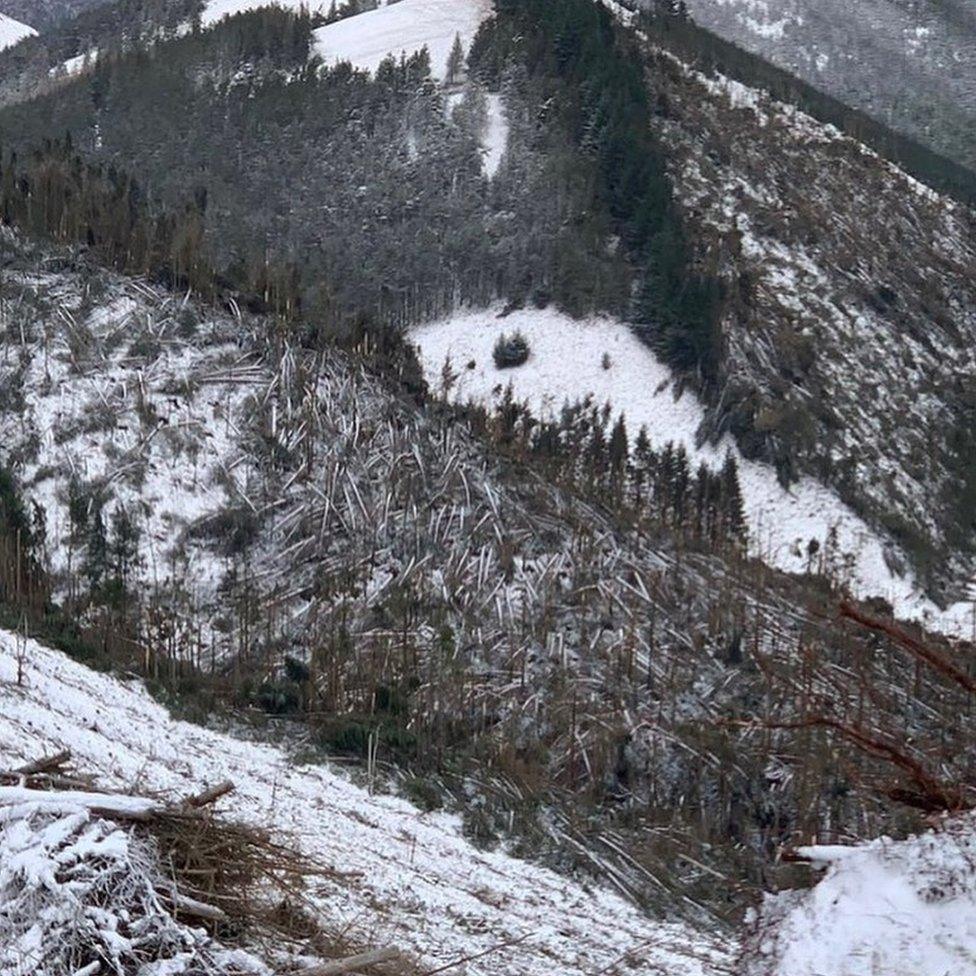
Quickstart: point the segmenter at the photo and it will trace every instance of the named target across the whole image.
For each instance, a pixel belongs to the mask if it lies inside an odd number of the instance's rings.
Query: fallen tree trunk
[[[71,751],[67,749],[53,755],[36,760],[14,770],[12,774],[27,776],[50,772],[59,768],[71,760]]]
[[[402,955],[399,949],[388,947],[360,954],[347,958],[313,966],[307,969],[302,970],[299,976],[343,976],[359,969],[384,963],[397,961]]]
[[[201,808],[209,805],[226,795],[234,791],[235,785],[231,780],[226,780],[186,800],[186,805],[193,808]]]
[[[68,810],[82,808],[109,819],[132,821],[147,821],[165,811],[165,805],[155,800],[121,794],[75,791],[40,790],[17,786],[0,786],[0,806],[10,806],[29,803],[36,803],[48,809]]]

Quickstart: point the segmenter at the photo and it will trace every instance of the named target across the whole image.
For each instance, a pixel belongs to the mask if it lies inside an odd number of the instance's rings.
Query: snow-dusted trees
[[[452,85],[461,80],[463,76],[465,61],[465,53],[460,34],[456,34],[446,65],[445,79],[448,85]]]

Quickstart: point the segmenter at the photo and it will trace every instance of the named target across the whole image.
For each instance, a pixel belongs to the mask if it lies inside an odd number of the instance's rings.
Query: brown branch
[[[972,805],[959,789],[946,785],[930,772],[917,760],[902,751],[895,745],[856,727],[826,716],[812,716],[803,720],[792,722],[770,722],[748,723],[764,729],[777,730],[797,730],[813,728],[825,728],[836,732],[857,746],[862,752],[893,765],[902,770],[916,786],[916,791],[893,787],[885,792],[889,797],[926,812],[940,810],[954,812],[970,809]]]
[[[845,601],[840,604],[839,613],[842,618],[850,620],[869,630],[886,635],[917,658],[948,678],[970,693],[976,694],[976,681],[946,657],[918,640],[901,628],[890,622],[864,613],[851,603]]]
[[[235,790],[235,784],[229,780],[225,780],[210,788],[194,796],[190,797],[185,801],[187,806],[194,808],[201,808],[209,805],[231,792]]]

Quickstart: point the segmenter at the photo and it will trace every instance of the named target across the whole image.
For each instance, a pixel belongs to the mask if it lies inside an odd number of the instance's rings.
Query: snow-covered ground
[[[220,570],[210,555],[190,546],[182,559],[175,556],[182,529],[225,505],[227,497],[216,470],[233,471],[240,432],[235,423],[249,397],[267,377],[245,361],[231,331],[211,331],[204,324],[195,340],[180,339],[174,317],[181,307],[132,284],[126,294],[116,294],[104,304],[87,310],[66,303],[38,341],[25,371],[24,416],[0,415],[0,443],[13,452],[28,441],[36,443],[33,462],[24,471],[31,497],[45,513],[45,533],[55,574],[67,569],[71,558],[68,483],[101,484],[112,491],[113,505],[106,518],[120,505],[140,529],[139,557],[153,585],[166,585],[180,578],[216,585]],[[82,331],[98,351],[83,361],[72,358],[69,335]],[[139,353],[140,342],[150,354],[144,359]],[[29,281],[44,284],[40,276]]]
[[[316,52],[329,64],[348,60],[357,67],[374,71],[387,55],[411,54],[426,46],[430,53],[432,76],[443,80],[450,49],[459,34],[466,52],[480,24],[491,12],[491,0],[401,0],[315,30]]]
[[[694,464],[703,461],[713,467],[720,466],[730,451],[738,461],[753,554],[786,571],[802,572],[810,566],[805,545],[814,538],[821,543],[821,553],[834,551],[836,565],[859,596],[885,596],[903,618],[925,618],[931,627],[966,637],[973,631],[973,604],[960,604],[944,612],[919,593],[911,576],[900,577],[889,568],[883,540],[828,488],[808,476],[784,490],[771,466],[742,459],[730,438],[716,445],[697,443],[696,435],[705,413],[699,400],[690,390],[677,397],[672,372],[621,322],[601,316],[578,322],[551,308],[521,310],[501,318],[498,309],[470,311],[416,329],[413,333],[427,379],[433,390],[440,390],[444,364],[448,358],[458,378],[448,394],[453,401],[490,404],[500,398],[509,382],[517,399],[543,414],[559,410],[563,404],[592,395],[597,404],[611,403],[615,415],[624,413],[632,437],[645,425],[653,444],[659,446],[669,441],[684,444]],[[533,352],[526,364],[516,369],[497,370],[491,355],[497,336],[517,330],[525,335]],[[604,354],[609,355],[609,369],[603,368]],[[836,544],[827,544],[831,532],[836,535]]]
[[[616,896],[496,852],[477,851],[462,835],[458,819],[442,813],[424,813],[398,798],[373,795],[325,766],[296,766],[283,751],[175,721],[139,685],[91,671],[58,653],[0,630],[0,753],[9,768],[68,747],[78,769],[96,776],[102,786],[181,796],[230,777],[237,785],[228,809],[232,816],[282,832],[311,859],[338,872],[323,876],[315,894],[329,922],[347,922],[352,932],[418,953],[423,965],[431,969],[520,939],[519,944],[466,963],[467,976],[584,976],[622,971],[665,976],[703,976],[726,971],[731,947],[680,924],[656,923]],[[17,684],[18,658],[23,669],[23,682]]]
[[[756,920],[744,976],[973,976],[976,972],[976,824],[968,817],[948,822],[943,828],[898,843],[884,838],[858,847],[802,847],[799,852],[829,866],[827,873],[812,890],[768,896]]]
[[[27,38],[38,34],[35,29],[0,13],[0,50],[8,48]]]

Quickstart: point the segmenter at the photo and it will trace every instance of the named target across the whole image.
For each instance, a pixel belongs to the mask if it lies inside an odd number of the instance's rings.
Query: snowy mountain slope
[[[454,402],[500,403],[509,384],[518,400],[527,400],[534,412],[544,416],[557,414],[563,405],[592,396],[596,405],[610,404],[614,415],[624,414],[632,438],[645,425],[655,447],[670,440],[685,445],[695,465],[702,460],[717,471],[729,452],[737,456],[753,554],[788,572],[805,572],[812,566],[808,546],[813,540],[837,562],[839,573],[861,597],[880,596],[889,601],[899,616],[923,619],[928,626],[969,638],[974,631],[974,605],[963,602],[943,612],[919,591],[911,573],[896,574],[897,550],[842,502],[835,492],[808,476],[784,490],[770,465],[743,459],[731,438],[700,445],[698,435],[705,422],[705,409],[691,390],[679,395],[675,376],[624,324],[605,318],[577,322],[554,310],[521,310],[502,316],[498,308],[462,314],[413,330],[430,388],[442,391],[445,361],[456,376],[447,394]],[[500,334],[516,330],[526,336],[532,351],[529,361],[518,369],[497,369],[491,351]]]
[[[459,34],[466,51],[480,23],[491,11],[491,0],[401,0],[315,30],[316,52],[329,64],[346,60],[363,69],[374,70],[387,55],[411,54],[425,46],[429,49],[433,77],[442,79],[453,42]]]
[[[976,262],[972,211],[932,192],[839,132],[740,84],[704,79],[665,53],[652,57],[653,83],[667,98],[656,124],[672,155],[671,174],[703,268],[714,269],[726,283],[721,374],[709,405],[709,432],[733,431],[745,455],[772,460],[786,475],[809,474],[830,485],[868,522],[903,545],[928,589],[950,603],[962,599],[973,570],[974,537],[966,501],[972,483],[968,469],[969,401],[976,330]]]
[[[36,36],[37,31],[33,28],[0,13],[0,50],[13,46],[28,37]]]
[[[186,671],[225,688],[260,712],[288,711],[320,746],[361,756],[377,726],[383,729],[381,753],[429,768],[431,742],[453,729],[446,749],[463,768],[464,783],[449,791],[483,837],[522,836],[533,857],[592,873],[668,917],[680,909],[699,918],[729,913],[748,896],[749,885],[714,886],[714,872],[759,871],[798,817],[793,780],[772,783],[766,772],[787,745],[719,724],[724,745],[702,744],[702,723],[750,714],[766,680],[751,660],[773,653],[786,679],[810,653],[847,660],[852,638],[835,620],[836,597],[818,580],[785,578],[722,548],[689,547],[654,520],[636,532],[580,491],[511,461],[460,415],[382,382],[355,357],[279,344],[273,323],[204,306],[7,236],[0,314],[0,463],[15,477],[47,593],[92,647],[108,643],[120,665],[156,678]],[[859,794],[834,795],[839,754],[829,751],[802,780],[836,823],[869,822],[877,832],[902,829],[888,811],[865,813]],[[920,742],[965,718],[952,699],[908,684],[933,707],[912,711],[912,735]],[[660,395],[677,427],[664,433],[690,438],[697,409],[689,394],[676,405]],[[608,340],[592,349],[593,371],[606,348],[618,362],[626,356]],[[894,722],[905,724],[902,699],[893,693]],[[396,688],[396,708],[375,709]],[[954,749],[946,764],[965,761],[966,749]],[[902,689],[903,676],[895,659],[891,679]]]
[[[76,303],[77,294],[62,292],[61,327],[49,328],[41,343],[44,354],[3,375],[26,393],[22,416],[5,412],[0,418],[6,452],[21,459],[31,495],[43,512],[52,570],[57,575],[68,572],[72,561],[71,486],[100,485],[110,494],[115,511],[127,511],[140,527],[140,550],[136,557],[156,586],[166,587],[182,577],[217,585],[212,557],[179,541],[190,524],[220,510],[227,500],[218,471],[232,464],[237,431],[234,420],[265,377],[243,357],[231,324],[204,323],[194,338],[189,334],[198,328],[195,312],[167,302],[157,306],[158,296],[135,285],[101,307]],[[24,277],[21,287],[42,290],[58,283],[42,275]],[[90,344],[80,360],[69,337],[85,334]]]
[[[768,897],[754,919],[741,971],[744,976],[972,976],[976,970],[976,826],[971,815],[945,822],[937,829],[899,842],[884,838],[856,847],[804,847],[797,852],[828,870],[811,891],[790,891]]]
[[[426,46],[430,52],[432,73],[435,78],[442,79],[450,50],[458,34],[467,49],[480,23],[491,11],[491,0],[398,0],[324,26],[315,30],[315,51],[328,65],[345,60],[364,70],[374,71],[386,56],[413,53]],[[201,17],[203,26],[213,25],[226,16],[268,5],[268,0],[208,0]],[[276,5],[291,9],[309,9],[312,13],[326,13],[332,0],[314,0],[311,4],[294,0],[276,0]]]
[[[555,970],[562,976],[587,976],[625,964],[641,973],[675,976],[708,976],[722,972],[731,948],[681,925],[654,923],[622,900],[600,889],[592,889],[501,854],[476,850],[461,835],[458,822],[444,814],[425,814],[401,800],[373,795],[324,766],[297,766],[279,749],[233,738],[174,720],[136,684],[95,673],[33,642],[20,646],[15,635],[0,631],[0,749],[10,767],[68,747],[77,766],[97,776],[102,784],[175,794],[230,778],[236,785],[230,816],[277,831],[337,874],[323,877],[317,892],[318,905],[329,920],[344,923],[376,940],[414,951],[430,969],[482,952],[489,953],[466,964],[472,976],[547,976]],[[26,662],[23,682],[17,683],[18,655]],[[500,947],[519,939],[518,947]]]
[[[972,139],[976,117],[976,57],[972,40],[976,30],[976,4],[970,0],[906,2],[902,0],[861,0],[855,6],[839,0],[688,0],[688,10],[698,23],[781,66],[823,90],[971,166],[976,165],[976,142]]]

